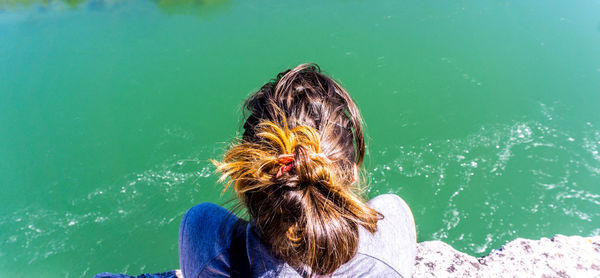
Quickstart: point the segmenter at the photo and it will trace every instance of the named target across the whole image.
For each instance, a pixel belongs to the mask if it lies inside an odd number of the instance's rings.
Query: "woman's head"
[[[247,119],[244,125],[243,138],[226,153],[223,162],[217,163],[218,169],[223,174],[222,179],[230,177],[237,195],[246,207],[259,232],[274,254],[296,268],[303,268],[313,274],[328,274],[353,257],[358,247],[358,229],[360,225],[371,232],[376,232],[379,214],[366,206],[358,194],[359,190],[354,171],[362,164],[365,151],[364,136],[362,132],[362,119],[356,106],[346,91],[332,79],[321,73],[319,67],[313,64],[303,64],[293,69],[280,73],[276,79],[266,84],[246,101]]]

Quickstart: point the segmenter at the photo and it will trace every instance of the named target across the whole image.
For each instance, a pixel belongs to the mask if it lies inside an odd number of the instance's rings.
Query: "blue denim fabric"
[[[232,241],[243,238],[246,231],[247,222],[237,217],[222,207],[209,203],[202,203],[189,210],[183,217],[180,229],[179,238],[179,249],[180,267],[185,278],[200,277],[230,277],[232,272],[240,271],[231,267],[232,256],[231,258]],[[241,255],[241,259],[247,259],[245,249],[238,246],[233,249],[241,249],[235,253],[236,256]]]

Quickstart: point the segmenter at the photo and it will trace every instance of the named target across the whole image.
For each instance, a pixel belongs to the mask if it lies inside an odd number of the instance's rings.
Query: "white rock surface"
[[[431,277],[547,277],[600,277],[600,236],[588,237],[556,235],[552,239],[544,238],[537,240],[531,240],[519,238],[508,243],[499,250],[494,250],[488,255],[480,258],[476,258],[456,250],[449,245],[440,241],[431,241],[418,243],[417,248],[416,266],[414,278]]]

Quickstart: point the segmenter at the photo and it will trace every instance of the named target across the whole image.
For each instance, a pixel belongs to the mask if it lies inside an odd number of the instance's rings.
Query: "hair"
[[[359,225],[372,233],[376,232],[378,220],[383,216],[366,205],[361,197],[361,183],[355,180],[355,168],[361,166],[366,151],[361,117],[357,107],[347,92],[335,81],[322,73],[316,64],[303,64],[278,74],[276,78],[251,95],[244,105],[248,116],[245,122],[243,137],[228,150],[221,162],[214,162],[222,175],[220,181],[230,178],[225,187],[226,191],[232,184],[236,195],[245,206],[260,235],[273,254],[282,259],[291,266],[308,274],[326,275],[331,273],[355,256],[358,246]]]

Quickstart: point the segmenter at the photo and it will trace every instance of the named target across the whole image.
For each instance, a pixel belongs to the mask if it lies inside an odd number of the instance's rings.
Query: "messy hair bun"
[[[354,181],[355,165],[360,165],[364,156],[364,139],[361,127],[362,120],[354,103],[344,89],[328,77],[322,74],[315,64],[304,64],[278,75],[277,79],[265,85],[247,101],[246,107],[250,114],[244,126],[245,130],[243,139],[226,153],[222,162],[217,162],[217,170],[222,173],[221,181],[229,177],[226,188],[232,184],[237,195],[246,207],[259,232],[273,253],[295,268],[303,270],[310,274],[329,274],[354,256],[358,247],[358,230],[360,225],[373,234],[377,229],[378,213],[367,206],[359,196],[359,183]]]

